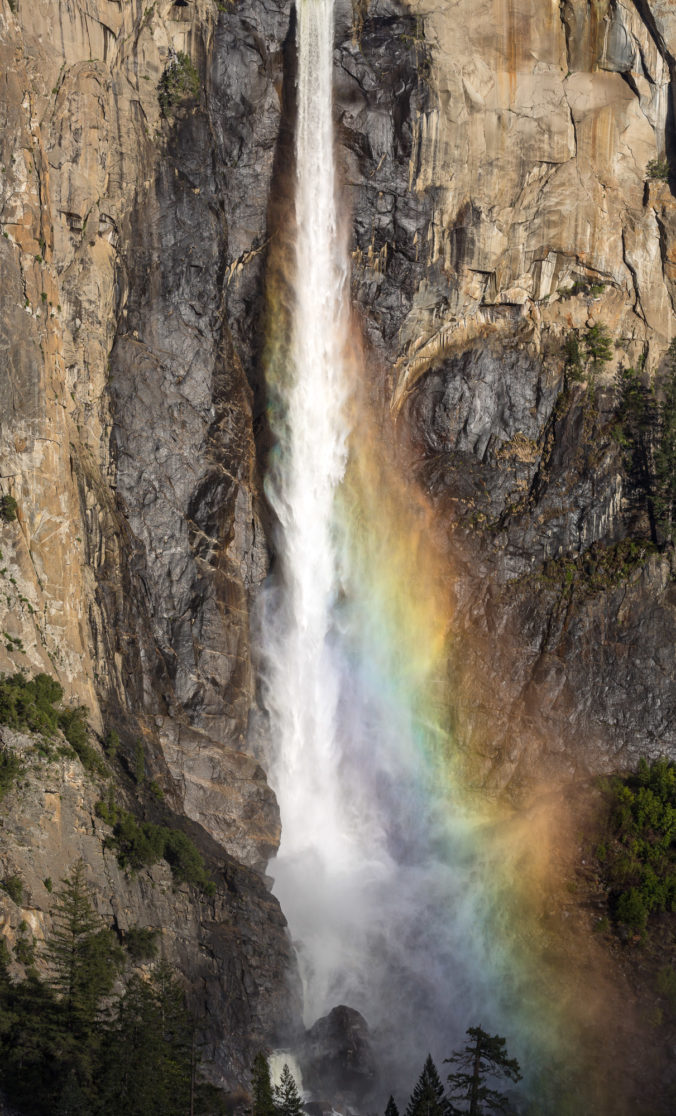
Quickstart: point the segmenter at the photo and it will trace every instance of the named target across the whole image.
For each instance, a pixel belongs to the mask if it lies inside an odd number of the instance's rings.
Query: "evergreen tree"
[[[390,1095],[386,1107],[385,1112],[385,1116],[399,1116],[399,1111],[395,1101],[392,1095]]]
[[[515,1082],[521,1081],[520,1067],[516,1059],[508,1059],[505,1039],[498,1035],[490,1035],[479,1026],[469,1028],[467,1034],[470,1040],[462,1051],[457,1051],[444,1061],[462,1067],[456,1072],[448,1075],[451,1099],[468,1102],[469,1107],[457,1108],[453,1104],[452,1113],[463,1113],[469,1116],[481,1116],[486,1113],[506,1111],[505,1095],[489,1088],[485,1079],[495,1077],[504,1077]]]
[[[302,1101],[295,1081],[287,1064],[284,1064],[279,1084],[275,1086],[274,1092],[275,1104],[279,1116],[301,1116],[303,1110]]]
[[[259,1052],[255,1057],[252,1068],[252,1110],[253,1116],[276,1116],[277,1110],[275,1104],[268,1062],[264,1052]]]
[[[102,1113],[123,1112],[128,1116],[185,1116],[191,1107],[193,1024],[185,1005],[184,992],[166,962],[159,962],[148,980],[133,976],[121,1001],[117,1018],[108,1028],[105,1037],[100,1087]]]
[[[39,980],[32,971],[23,982],[16,984],[7,981],[0,992],[0,1081],[3,1091],[17,1108],[27,1115],[53,1113],[65,1081],[72,1068],[76,1065],[86,1079],[90,1050],[84,1050],[71,1033],[65,1011],[50,988]]]
[[[647,512],[652,540],[657,542],[655,499],[655,476],[654,453],[658,416],[653,388],[646,380],[642,369],[620,367],[616,379],[618,393],[617,422],[614,433],[623,450],[623,462],[630,484],[630,493],[634,506]]]
[[[114,934],[103,926],[95,913],[86,887],[84,863],[81,859],[63,881],[52,908],[53,930],[44,950],[52,969],[52,986],[60,993],[72,1027],[76,1030],[88,1030],[103,997],[109,993],[124,959],[123,952],[116,942]]]
[[[655,468],[655,514],[658,526],[666,540],[673,540],[676,523],[676,343],[672,342],[669,351],[669,369],[663,387],[664,395],[659,407],[659,423],[657,443],[654,462]]]
[[[433,1061],[429,1054],[407,1105],[405,1116],[448,1116],[449,1106],[444,1094],[444,1089]]]

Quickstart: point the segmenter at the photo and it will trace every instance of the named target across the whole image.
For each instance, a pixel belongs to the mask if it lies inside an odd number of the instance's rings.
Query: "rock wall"
[[[0,264],[5,282],[2,491],[18,500],[18,521],[2,527],[8,636],[0,650],[0,667],[55,670],[72,699],[88,704],[95,728],[119,719],[148,736],[173,778],[175,801],[247,863],[263,867],[278,841],[279,815],[258,763],[243,752],[254,687],[249,654],[250,595],[266,570],[248,380],[256,338],[269,186],[280,113],[281,44],[288,29],[288,9],[239,6],[226,13],[209,0],[180,5],[102,0],[10,4],[3,0],[0,29],[4,81]],[[198,90],[161,112],[157,89],[164,70],[178,52],[189,52],[199,71]]]
[[[115,851],[105,843],[111,831],[94,810],[102,789],[76,758],[63,758],[53,748],[51,759],[38,752],[34,738],[1,727],[0,745],[20,756],[24,765],[19,785],[2,800],[2,843],[0,847],[0,879],[17,876],[23,884],[21,896],[0,890],[0,933],[10,951],[21,939],[35,946],[36,970],[43,978],[47,973],[42,946],[52,929],[52,910],[62,881],[82,859],[88,893],[102,924],[121,934],[138,927],[155,930],[157,952],[183,975],[189,1009],[194,1015],[203,1070],[216,1085],[234,1093],[246,1082],[255,1053],[270,1042],[287,1040],[298,1025],[299,999],[285,920],[259,874],[238,864],[195,827],[190,832],[200,846],[217,889],[209,898],[187,883],[177,884],[166,861],[132,872],[120,868]],[[12,957],[11,976],[20,979],[26,975],[25,966]],[[142,972],[148,965],[137,961],[130,966]]]
[[[269,187],[280,117],[281,57],[290,17],[284,5],[230,7],[207,0],[176,4],[135,0],[3,0],[0,4],[0,283],[0,495],[16,499],[17,519],[0,519],[2,630],[0,672],[45,671],[59,678],[70,701],[87,705],[95,732],[119,731],[128,762],[141,739],[148,773],[161,786],[167,805],[207,829],[194,831],[224,869],[224,886],[209,910],[167,887],[166,873],[128,880],[102,848],[101,825],[93,819],[93,794],[73,766],[30,787],[3,817],[2,864],[27,880],[25,910],[4,909],[8,935],[23,917],[40,932],[49,920],[43,877],[60,878],[78,856],[84,856],[101,913],[121,926],[128,917],[163,928],[163,953],[184,972],[206,1026],[207,1056],[215,1059],[213,1072],[229,1089],[245,1083],[253,1052],[296,1025],[299,1006],[284,918],[260,876],[279,839],[278,808],[259,762],[244,749],[255,685],[249,650],[249,611],[253,592],[266,571],[250,388],[262,283]],[[161,110],[158,93],[165,70],[191,57],[197,78]]]
[[[649,533],[636,514],[613,425],[617,401],[614,380],[618,366],[641,363],[653,377],[673,336],[673,188],[650,169],[673,156],[673,63],[676,23],[668,5],[617,2],[544,4],[524,0],[461,1],[444,5],[372,3],[339,43],[337,78],[348,196],[355,216],[354,292],[386,401],[414,442],[420,475],[449,530],[455,616],[449,650],[459,741],[483,757],[478,775],[487,786],[519,792],[533,780],[633,765],[639,755],[675,752],[673,559],[671,549],[617,567],[604,584],[589,574],[599,550]],[[593,386],[570,388],[564,374],[564,341],[598,324],[609,330],[614,352]]]
[[[262,768],[250,614],[269,561],[261,471],[267,444],[261,355],[265,344],[264,280],[280,231],[293,128],[293,8],[282,1],[0,0],[0,420],[0,492],[17,500],[18,519],[0,522],[1,673],[20,668],[57,674],[71,700],[87,704],[95,731],[117,727],[130,754],[138,736],[170,806],[201,825],[244,866],[263,869],[278,840],[280,818]],[[673,558],[669,547],[617,567],[607,585],[586,575],[584,563],[595,549],[642,534],[630,507],[621,455],[611,433],[617,364],[641,361],[654,374],[674,333],[676,211],[670,181],[652,177],[648,164],[675,157],[673,73],[676,17],[668,0],[567,0],[552,6],[530,0],[340,1],[335,54],[336,111],[345,200],[353,225],[353,296],[366,340],[373,388],[414,443],[420,471],[447,534],[456,609],[448,654],[460,743],[480,745],[484,784],[517,793],[534,778],[616,767],[675,747]],[[562,345],[568,333],[603,323],[617,346],[594,392],[564,385]],[[161,110],[158,94],[163,77],[186,54],[198,77]],[[252,919],[283,954],[275,903],[262,901]],[[280,987],[280,969],[251,977]]]

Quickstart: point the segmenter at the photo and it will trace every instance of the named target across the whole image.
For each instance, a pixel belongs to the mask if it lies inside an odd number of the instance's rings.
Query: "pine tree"
[[[161,961],[147,980],[136,975],[132,977],[121,1002],[116,1020],[109,1026],[106,1036],[100,1086],[104,1112],[123,1112],[128,1116],[184,1116],[189,1111],[192,1077],[192,1051],[193,1023],[185,1005],[184,993],[171,968]]]
[[[268,1062],[264,1052],[259,1052],[255,1057],[252,1068],[252,1116],[276,1116],[277,1110],[275,1104]]]
[[[412,1093],[407,1107],[405,1116],[447,1116],[449,1109],[448,1103],[444,1096],[444,1089],[433,1061],[429,1054]]]
[[[647,381],[643,368],[639,365],[639,369],[620,367],[616,379],[618,393],[617,422],[613,434],[622,447],[624,465],[630,484],[630,492],[633,504],[639,510],[645,510],[648,516],[651,538],[656,542],[655,477],[654,450],[659,420],[653,387]]]
[[[663,388],[664,396],[659,406],[659,418],[657,442],[655,453],[655,516],[659,527],[666,540],[673,539],[676,515],[676,345],[673,341],[669,351],[670,362],[669,369]]]
[[[395,1101],[392,1095],[390,1095],[386,1107],[385,1112],[385,1116],[399,1116],[399,1111]]]
[[[86,887],[84,862],[80,860],[63,881],[52,908],[53,931],[46,944],[45,952],[52,969],[52,986],[60,993],[72,1027],[77,1030],[88,1029],[102,998],[110,992],[124,956],[111,931],[103,927],[95,913]]]
[[[302,1101],[294,1078],[290,1071],[289,1067],[285,1062],[279,1084],[275,1086],[274,1092],[275,1104],[279,1116],[301,1116],[303,1110]]]
[[[486,1113],[505,1111],[506,1097],[484,1084],[488,1077],[504,1077],[515,1082],[521,1081],[520,1067],[516,1059],[508,1059],[505,1039],[498,1035],[490,1035],[479,1026],[469,1028],[467,1032],[470,1040],[462,1051],[457,1051],[444,1061],[462,1067],[456,1072],[448,1075],[451,1099],[468,1102],[470,1107],[458,1109],[453,1104],[452,1113],[464,1113],[468,1116],[481,1116]]]

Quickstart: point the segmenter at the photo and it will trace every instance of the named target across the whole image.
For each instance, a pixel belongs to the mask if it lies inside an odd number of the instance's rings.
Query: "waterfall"
[[[336,491],[345,472],[348,434],[346,408],[349,386],[345,357],[347,324],[344,300],[348,272],[347,249],[338,229],[332,109],[333,0],[301,0],[298,11],[298,96],[296,142],[296,249],[294,285],[295,300],[284,428],[279,432],[282,454],[276,471],[277,483],[267,488],[280,523],[281,598],[269,636],[268,659],[270,665],[268,693],[275,743],[271,777],[279,802],[283,828],[280,850],[274,865],[277,893],[291,921],[292,932],[305,943],[300,956],[305,992],[306,1016],[310,1020],[326,1006],[331,980],[315,953],[314,926],[320,908],[326,911],[333,899],[334,871],[352,873],[356,840],[348,825],[341,799],[340,755],[337,738],[337,711],[341,681],[332,644],[333,612],[339,592],[335,509]],[[322,950],[330,948],[333,920],[322,931]]]
[[[276,569],[263,599],[263,670],[272,752],[267,769],[282,812],[282,843],[269,871],[296,946],[303,985],[306,1025],[341,1002],[362,1011],[374,1031],[391,1088],[410,1088],[428,1051],[441,1059],[460,1043],[466,1027],[478,1023],[514,1035],[514,965],[503,957],[488,928],[495,906],[485,881],[497,879],[511,858],[507,831],[466,810],[454,790],[452,750],[443,727],[443,660],[449,619],[443,581],[437,572],[425,502],[395,476],[378,424],[370,422],[357,398],[360,376],[350,349],[349,258],[338,210],[332,110],[333,0],[298,0],[298,61],[293,305],[283,371],[269,388],[279,403],[271,419],[276,445],[265,488],[278,520]]]

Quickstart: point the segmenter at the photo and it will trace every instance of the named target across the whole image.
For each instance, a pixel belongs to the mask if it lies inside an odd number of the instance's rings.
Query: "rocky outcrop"
[[[627,3],[569,3],[543,11],[539,5],[503,6],[489,0],[481,4],[461,4],[450,21],[440,10],[420,10],[433,59],[430,82],[436,100],[416,118],[412,170],[413,189],[428,196],[431,213],[425,249],[431,267],[437,265],[448,278],[447,288],[423,284],[403,325],[397,357],[399,399],[440,355],[486,333],[509,337],[522,325],[532,329],[536,344],[575,315],[575,308],[559,306],[561,294],[575,279],[607,284],[585,314],[608,322],[634,355],[645,347],[655,361],[671,336],[673,316],[669,268],[664,259],[662,205],[670,212],[673,204],[668,186],[649,180],[648,163],[664,157],[670,118],[670,55],[668,45],[651,30],[651,19]]]
[[[102,824],[93,818],[93,794],[76,763],[47,767],[3,813],[2,863],[25,878],[27,899],[21,912],[7,906],[6,934],[24,918],[38,937],[49,924],[49,898],[40,880],[59,879],[78,856],[84,857],[100,911],[109,922],[163,926],[163,952],[184,972],[205,1031],[214,1078],[231,1089],[246,1083],[252,1053],[295,1024],[298,1003],[284,919],[260,876],[279,839],[279,812],[261,766],[246,750],[246,731],[255,689],[248,644],[251,596],[267,569],[252,425],[252,374],[270,179],[280,116],[281,51],[290,16],[284,5],[227,7],[208,0],[180,4],[79,0],[33,4],[0,3],[1,136],[0,247],[3,305],[0,326],[0,492],[17,500],[17,519],[0,521],[3,612],[0,671],[44,671],[59,678],[68,700],[86,705],[95,732],[119,731],[128,766],[141,739],[148,773],[161,785],[168,806],[207,828],[199,839],[220,866],[222,885],[215,901],[198,903],[160,868],[127,879],[102,844]],[[161,109],[158,94],[163,72],[190,56],[197,82]]]
[[[3,490],[18,500],[19,521],[2,529],[9,614],[0,667],[56,670],[70,697],[88,704],[95,727],[121,717],[153,740],[175,778],[175,801],[245,862],[263,868],[279,837],[279,814],[260,767],[243,753],[254,688],[249,649],[250,596],[266,570],[247,372],[251,376],[270,179],[279,118],[280,57],[289,17],[283,8],[226,10],[208,0],[185,5],[71,1],[65,4],[2,5],[0,43],[5,62],[1,252],[7,310],[3,323],[8,374],[3,380]],[[188,51],[198,67],[198,96],[180,97],[161,112],[157,88],[165,68]]]
[[[304,1084],[314,1095],[330,1098],[334,1105],[338,1103],[362,1107],[377,1082],[377,1069],[366,1021],[359,1012],[344,1005],[338,1005],[326,1016],[316,1021],[306,1033],[299,1055]]]
[[[53,747],[48,758],[38,739],[0,727],[0,745],[21,757],[24,767],[19,784],[2,800],[2,842],[0,848],[0,879],[17,876],[23,887],[20,895],[0,891],[0,933],[11,951],[22,938],[36,947],[36,965],[41,976],[48,972],[41,948],[52,927],[51,912],[61,881],[81,859],[85,864],[87,887],[101,921],[122,936],[134,927],[156,930],[158,953],[183,975],[190,1009],[196,1017],[204,1071],[215,1084],[234,1092],[246,1080],[253,1058],[261,1047],[294,1034],[298,1025],[299,991],[294,984],[291,950],[282,913],[258,874],[238,864],[196,826],[187,828],[206,858],[209,874],[217,885],[215,895],[206,897],[193,885],[177,884],[166,861],[133,872],[120,868],[114,848],[106,844],[112,830],[94,811],[103,790],[76,759],[58,755]],[[11,973],[22,978],[23,966],[13,958]]]

